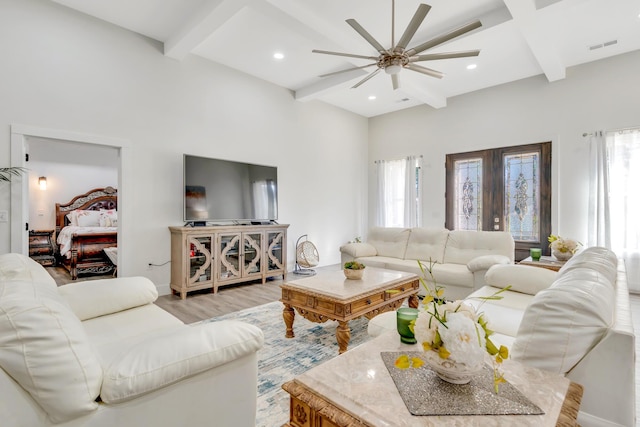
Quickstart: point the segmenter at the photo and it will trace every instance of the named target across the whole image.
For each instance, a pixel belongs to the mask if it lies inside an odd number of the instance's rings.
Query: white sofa
[[[81,282],[58,287],[43,267],[26,256],[15,254],[0,255],[0,424],[7,427],[62,426],[69,427],[105,426],[255,426],[257,383],[257,352],[263,345],[264,337],[260,329],[246,323],[226,321],[186,325],[154,304],[157,294],[155,286],[146,278],[136,277]]]
[[[584,387],[584,391],[578,421],[582,427],[635,426],[635,338],[632,324],[624,264],[609,249],[593,247],[584,250],[568,261],[559,272],[523,265],[500,265],[492,267],[486,274],[488,285],[471,294],[467,300],[485,313],[495,334],[492,338],[494,343],[508,345],[512,358],[535,367],[562,374]],[[377,316],[369,323],[369,333],[374,336],[395,327],[395,317],[393,312]],[[503,299],[484,302],[474,297],[489,296],[508,285],[512,288],[502,293]]]
[[[462,299],[475,290],[485,285],[484,278],[486,271],[494,264],[514,264],[514,240],[509,232],[449,230],[442,228],[387,228],[377,227],[370,230],[366,243],[350,243],[340,248],[342,263],[349,261],[356,260],[368,266],[404,271],[421,274],[417,260],[421,260],[425,267],[429,267],[429,260],[435,261],[432,271],[437,284],[444,287],[446,299]]]

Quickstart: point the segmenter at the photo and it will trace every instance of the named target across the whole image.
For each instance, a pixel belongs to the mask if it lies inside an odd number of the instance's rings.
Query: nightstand
[[[55,230],[29,230],[29,256],[43,266],[53,266],[56,264],[55,257],[55,238],[54,236]]]
[[[545,268],[550,270],[557,271],[567,262],[565,261],[560,261],[553,257],[549,256],[542,256],[539,261],[533,261],[531,257],[529,256],[518,263],[518,264],[538,267]]]

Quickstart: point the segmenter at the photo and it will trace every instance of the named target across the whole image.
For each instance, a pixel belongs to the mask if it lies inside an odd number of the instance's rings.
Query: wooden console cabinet
[[[270,225],[219,226],[193,227],[169,227],[171,234],[171,281],[170,286],[173,292],[185,299],[188,292],[210,288],[215,294],[220,286],[255,280],[261,280],[264,285],[267,278],[277,276],[286,276],[286,263],[287,225],[276,224]]]

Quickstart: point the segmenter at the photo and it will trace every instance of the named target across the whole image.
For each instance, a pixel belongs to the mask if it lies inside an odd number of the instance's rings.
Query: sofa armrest
[[[488,270],[491,266],[499,264],[510,264],[511,260],[507,256],[501,255],[483,255],[474,258],[467,263],[467,266],[470,271],[474,273],[481,270]]]
[[[219,321],[202,323],[170,330],[163,334],[155,335],[131,347],[124,349],[120,357],[116,357],[113,364],[105,368],[100,397],[102,401],[109,404],[127,401],[208,370],[256,352],[264,345],[264,336],[262,330],[252,324],[236,321]]]
[[[350,243],[340,247],[340,251],[341,253],[349,255],[354,258],[372,256],[376,256],[377,252],[376,248],[372,245],[367,243]]]
[[[154,284],[148,279],[144,277],[128,277],[122,278],[87,281],[69,284],[58,287],[58,292],[69,305],[74,313],[81,321],[109,314],[152,303],[157,299],[158,293]]]

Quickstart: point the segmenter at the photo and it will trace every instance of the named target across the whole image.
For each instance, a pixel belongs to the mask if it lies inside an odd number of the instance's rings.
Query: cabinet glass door
[[[190,237],[188,241],[189,245],[189,282],[190,284],[212,280],[212,236],[202,236],[198,237]]]
[[[258,274],[258,275],[262,273],[262,259],[261,255],[262,251],[262,233],[259,232],[255,233],[243,233],[243,276]]]
[[[283,257],[284,251],[283,247],[284,233],[283,231],[271,231],[267,233],[267,242],[268,246],[267,251],[267,255],[268,259],[267,264],[267,272],[275,271],[284,270]]]
[[[241,277],[240,262],[240,249],[241,233],[231,233],[229,234],[220,234],[218,247],[219,253],[218,278],[221,280],[228,280]]]

